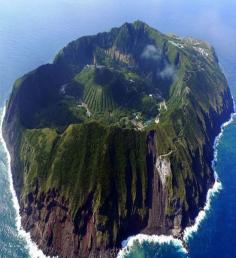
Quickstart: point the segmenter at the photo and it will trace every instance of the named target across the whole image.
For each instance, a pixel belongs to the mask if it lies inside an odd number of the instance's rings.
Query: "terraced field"
[[[81,88],[80,92],[82,92],[81,96],[79,99],[87,105],[89,110],[93,113],[102,113],[112,111],[115,109],[122,109],[128,111],[140,111],[150,119],[150,117],[156,117],[158,100],[154,98],[150,97],[150,85],[143,80],[138,74],[124,69],[118,70],[105,67],[100,68],[88,67],[86,66],[80,73],[75,76],[74,81],[75,82],[74,87]]]
[[[112,97],[107,91],[106,93],[106,89],[101,86],[97,85],[95,86],[91,85],[87,85],[85,88],[83,100],[88,106],[91,111],[94,112],[100,112],[109,111],[113,110],[116,106]]]

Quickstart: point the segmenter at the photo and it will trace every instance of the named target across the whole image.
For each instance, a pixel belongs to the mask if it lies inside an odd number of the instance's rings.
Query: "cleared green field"
[[[87,86],[85,89],[83,100],[88,106],[89,109],[93,112],[99,112],[110,111],[114,109],[115,107],[116,106],[112,97],[103,87],[96,85],[97,86],[88,85]]]
[[[75,87],[81,87],[81,92],[83,92],[81,99],[84,103],[86,103],[90,111],[95,114],[113,111],[118,108],[126,110],[127,112],[136,110],[144,113],[148,120],[149,118],[157,116],[157,106],[158,100],[154,99],[149,96],[150,92],[155,91],[154,87],[141,78],[138,74],[125,69],[115,70],[108,67],[99,68],[87,67],[74,77]]]

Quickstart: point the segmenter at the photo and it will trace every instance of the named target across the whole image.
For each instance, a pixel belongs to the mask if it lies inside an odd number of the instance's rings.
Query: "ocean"
[[[228,80],[233,96],[236,97],[236,20],[235,16],[236,4],[231,0],[212,0],[149,0],[145,1],[87,0],[34,0],[16,0],[6,1],[0,0],[0,110],[1,118],[4,113],[4,106],[16,78],[44,63],[51,62],[58,51],[70,41],[84,35],[105,31],[115,26],[119,26],[126,21],[142,20],[147,23],[165,33],[169,32],[184,36],[190,36],[207,40],[216,48],[220,63]],[[236,194],[236,118],[232,117],[231,123],[227,123],[216,143],[214,167],[220,181],[209,194],[206,209],[198,216],[198,223],[187,231],[186,236],[188,247],[188,253],[180,242],[170,238],[153,236],[152,237],[140,236],[131,239],[129,243],[125,242],[126,248],[120,253],[118,257],[133,258],[218,258],[236,258],[236,204],[235,200]],[[12,184],[11,172],[9,168],[9,156],[0,133],[0,257],[9,258],[45,257],[30,240],[30,236],[21,229],[18,205]]]

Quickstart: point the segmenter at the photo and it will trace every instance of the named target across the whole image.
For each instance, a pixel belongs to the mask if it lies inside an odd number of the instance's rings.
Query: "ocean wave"
[[[186,248],[184,243],[188,242],[188,241],[193,235],[193,234],[197,232],[201,223],[206,217],[207,213],[210,209],[213,198],[222,188],[222,186],[215,168],[216,168],[216,164],[218,155],[218,145],[221,138],[223,134],[224,129],[231,124],[236,116],[236,113],[233,113],[228,121],[221,126],[221,130],[219,134],[215,139],[214,144],[214,158],[212,162],[212,166],[214,170],[215,183],[214,183],[213,187],[209,189],[207,194],[206,203],[203,209],[199,213],[195,220],[195,223],[191,226],[187,227],[184,231],[183,237],[183,241],[179,239],[174,238],[173,236],[155,235],[150,236],[142,234],[139,234],[135,236],[130,237],[126,240],[122,242],[122,248],[119,252],[117,258],[123,258],[128,255],[137,242],[141,244],[144,242],[156,243],[161,245],[164,244],[172,244],[177,247],[179,247],[182,252],[187,254],[188,252]],[[235,101],[234,106],[235,108]]]
[[[207,194],[206,203],[203,209],[199,212],[197,218],[196,216],[195,222],[192,226],[188,227],[184,230],[184,234],[183,239],[186,243],[193,235],[193,234],[197,232],[201,223],[205,218],[207,214],[211,207],[211,204],[212,200],[216,193],[217,193],[222,189],[222,185],[220,181],[217,179],[214,184],[212,188],[209,189]],[[219,178],[218,177],[215,171],[215,178]]]
[[[160,244],[158,245],[168,244],[176,246],[181,251],[187,254],[187,250],[185,247],[184,242],[186,242],[192,237],[194,233],[198,231],[199,226],[206,216],[211,207],[212,198],[222,189],[222,185],[215,170],[215,166],[217,161],[218,153],[217,147],[221,138],[223,134],[224,129],[234,121],[234,117],[236,117],[236,113],[233,113],[230,119],[221,126],[221,130],[219,134],[216,138],[214,144],[214,158],[212,162],[212,166],[214,170],[215,182],[212,188],[208,190],[205,207],[201,210],[195,220],[195,223],[191,226],[186,228],[184,231],[183,241],[172,236],[158,235],[150,235],[140,234],[130,237],[122,242],[122,248],[119,252],[117,258],[124,258],[132,249],[136,243],[143,244],[144,242],[155,243]],[[43,253],[32,240],[29,233],[26,232],[22,227],[21,223],[21,219],[19,211],[20,209],[16,193],[14,189],[12,176],[10,166],[11,158],[5,142],[2,135],[2,124],[6,111],[5,106],[2,111],[1,119],[0,124],[0,142],[2,143],[7,156],[7,166],[10,190],[12,194],[12,198],[13,206],[16,212],[16,218],[15,218],[17,230],[20,237],[25,240],[26,244],[30,257],[35,258],[49,258],[43,254]]]
[[[183,240],[186,242],[192,237],[193,233],[197,232],[200,225],[202,221],[203,221],[211,207],[211,203],[214,196],[222,189],[222,185],[219,179],[218,175],[216,171],[216,166],[218,155],[218,145],[222,136],[223,136],[224,129],[231,124],[236,116],[236,113],[234,113],[232,113],[230,118],[226,123],[222,124],[220,132],[216,138],[215,137],[214,146],[214,158],[212,162],[212,167],[214,170],[215,183],[214,183],[213,187],[209,189],[207,194],[206,203],[203,210],[201,210],[195,220],[195,222],[192,226],[188,227],[184,230],[184,235]],[[235,101],[234,103],[234,112],[235,112]]]
[[[0,141],[3,146],[7,156],[7,168],[9,184],[10,191],[12,195],[11,197],[13,206],[15,210],[16,214],[15,221],[19,237],[26,241],[26,248],[29,252],[29,256],[33,258],[50,258],[46,256],[43,253],[32,240],[30,236],[30,233],[27,233],[22,227],[21,222],[20,211],[19,213],[20,208],[16,194],[13,184],[13,182],[10,165],[11,161],[11,157],[6,145],[6,143],[3,138],[2,131],[2,125],[4,117],[6,112],[5,106],[2,110],[1,114],[0,129]]]
[[[174,236],[157,235],[153,235],[137,234],[139,235],[132,236],[122,242],[122,248],[119,252],[117,258],[124,258],[129,254],[132,249],[137,243],[141,245],[145,242],[154,243],[155,245],[155,243],[160,245],[167,244],[176,246],[180,251],[187,254],[187,251],[183,244],[183,242],[179,239],[172,237]]]

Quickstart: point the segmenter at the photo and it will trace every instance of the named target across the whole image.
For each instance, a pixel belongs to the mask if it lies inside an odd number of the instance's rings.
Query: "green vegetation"
[[[75,77],[75,80],[83,85],[84,89],[83,101],[87,104],[89,109],[93,112],[99,113],[107,111],[112,111],[115,107],[115,105],[114,100],[112,95],[109,91],[109,81],[107,81],[109,77],[107,78],[105,74],[107,74],[107,76],[112,75],[108,72],[101,75],[101,71],[100,71],[95,68],[85,68],[82,72]],[[103,81],[103,78],[107,80]]]
[[[126,24],[107,33],[81,38],[71,43],[58,54],[53,64],[41,67],[17,80],[8,107],[7,115],[9,130],[18,140],[19,166],[23,184],[20,194],[23,200],[38,187],[39,192],[46,192],[55,187],[68,202],[70,211],[82,236],[86,223],[86,214],[94,214],[97,228],[97,243],[117,243],[121,236],[129,233],[128,219],[138,221],[141,229],[147,221],[148,213],[148,196],[150,185],[146,158],[148,153],[146,142],[147,134],[152,130],[156,131],[158,156],[169,153],[168,159],[171,163],[171,172],[166,181],[166,187],[168,202],[166,206],[166,215],[172,223],[175,216],[179,211],[183,217],[182,226],[186,226],[195,216],[199,208],[203,206],[208,188],[213,180],[213,172],[211,166],[213,140],[219,129],[220,124],[232,110],[232,102],[225,78],[221,72],[213,48],[204,42],[164,35],[139,21],[132,24]]]
[[[147,213],[145,206],[147,187],[147,177],[145,156],[146,150],[146,146],[145,142],[146,136],[146,132],[135,132],[131,130],[114,127],[105,127],[97,123],[92,123],[77,125],[72,125],[67,128],[62,135],[58,135],[54,129],[43,129],[25,130],[23,137],[20,154],[22,164],[28,164],[24,166],[24,186],[22,195],[22,199],[30,192],[34,191],[36,182],[40,185],[40,191],[46,192],[52,188],[59,189],[62,195],[69,200],[70,208],[71,212],[75,218],[79,208],[85,206],[89,195],[93,195],[92,208],[93,212],[97,214],[96,220],[98,224],[107,222],[111,216],[114,217],[114,224],[111,225],[112,229],[120,219],[124,219],[128,214],[134,216],[136,215],[144,217]],[[127,182],[127,174],[131,174],[131,181]],[[81,225],[84,225],[85,221],[80,221]],[[109,235],[112,231],[108,228]],[[127,202],[131,204],[127,208]]]

